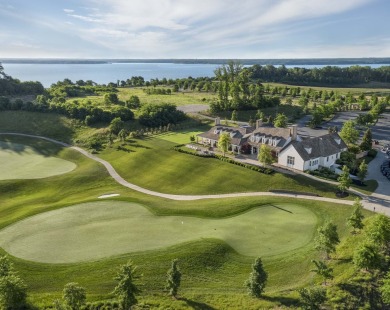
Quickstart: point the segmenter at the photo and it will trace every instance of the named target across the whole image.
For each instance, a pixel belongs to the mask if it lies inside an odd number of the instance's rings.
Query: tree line
[[[246,68],[252,79],[262,82],[277,82],[304,85],[347,85],[366,84],[370,82],[379,82],[386,83],[390,82],[390,66],[384,66],[377,68],[372,68],[368,66],[360,66],[356,65],[348,67],[328,66],[321,68],[314,68],[310,69],[301,67],[287,68],[283,65],[277,67],[270,65],[261,66],[256,64],[251,67]]]
[[[43,94],[45,90],[43,86],[40,82],[32,81],[21,82],[20,80],[13,78],[5,73],[3,67],[0,62],[0,96],[19,95],[34,95]]]

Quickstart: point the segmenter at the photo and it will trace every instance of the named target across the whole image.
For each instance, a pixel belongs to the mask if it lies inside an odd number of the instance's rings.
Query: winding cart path
[[[145,194],[173,200],[185,201],[205,199],[216,199],[240,197],[267,196],[273,196],[286,197],[298,199],[314,200],[341,204],[352,205],[353,201],[322,197],[294,194],[283,193],[263,192],[250,192],[225,194],[203,195],[178,195],[162,193],[154,191],[138,186],[127,181],[121,177],[110,163],[98,157],[79,147],[70,145],[61,141],[60,141],[46,137],[27,134],[15,133],[0,133],[0,135],[11,135],[28,137],[41,139],[61,145],[72,149],[97,162],[101,163],[107,170],[111,177],[118,183],[126,187]],[[363,206],[367,209],[385,214],[390,217],[390,198],[387,196],[381,198],[369,196],[356,191],[353,191],[363,198]],[[315,178],[320,181],[324,181],[323,180]]]

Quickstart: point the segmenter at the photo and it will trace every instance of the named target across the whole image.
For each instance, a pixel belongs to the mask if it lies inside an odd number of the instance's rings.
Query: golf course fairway
[[[0,180],[25,179],[36,179],[49,177],[66,173],[76,169],[76,164],[63,159],[51,156],[46,156],[41,154],[36,150],[30,146],[16,143],[6,142],[0,141]]]
[[[0,231],[0,246],[12,255],[26,260],[49,263],[70,263],[95,260],[121,254],[162,248],[189,241],[198,240],[202,238],[216,238],[226,242],[241,254],[251,256],[266,256],[278,254],[301,247],[310,242],[317,222],[317,216],[306,208],[291,204],[266,205],[232,217],[217,219],[213,219],[179,216],[157,216],[141,205],[133,203],[114,201],[84,203],[36,215],[11,225]]]

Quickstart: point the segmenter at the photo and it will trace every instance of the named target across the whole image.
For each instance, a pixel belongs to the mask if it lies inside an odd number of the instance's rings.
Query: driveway
[[[372,208],[376,207],[376,211],[383,212],[387,213],[390,208],[390,182],[387,178],[383,176],[380,170],[380,166],[387,157],[385,154],[379,151],[377,155],[374,160],[369,163],[368,172],[366,179],[373,179],[377,180],[378,184],[378,188],[376,190],[371,196],[367,197],[368,204],[372,204]]]

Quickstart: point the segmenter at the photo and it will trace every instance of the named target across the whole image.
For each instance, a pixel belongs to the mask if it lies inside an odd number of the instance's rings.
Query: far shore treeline
[[[390,66],[384,66],[377,68],[373,68],[366,66],[353,66],[344,68],[333,66],[309,69],[301,68],[287,68],[283,65],[276,67],[272,65],[255,65],[246,67],[239,62],[232,61],[225,65],[221,65],[214,72],[214,77],[174,79],[152,79],[148,81],[141,76],[134,76],[127,79],[100,85],[90,80],[85,80],[72,81],[68,78],[53,84],[46,90],[40,82],[23,82],[6,74],[0,62],[0,110],[21,110],[43,112],[52,112],[83,121],[88,125],[100,122],[108,123],[118,118],[122,121],[129,121],[135,118],[133,113],[137,113],[139,123],[147,127],[155,127],[176,124],[185,119],[184,113],[177,110],[174,104],[155,105],[157,104],[141,105],[138,97],[120,101],[117,94],[119,87],[146,87],[145,92],[149,95],[168,95],[186,90],[205,92],[213,92],[217,97],[209,103],[211,112],[215,113],[231,111],[253,110],[276,106],[280,106],[280,95],[284,98],[288,94],[295,98],[298,93],[303,107],[307,106],[307,102],[303,102],[308,94],[299,93],[299,88],[275,87],[271,90],[269,85],[262,85],[266,82],[277,82],[295,85],[348,86],[366,85],[368,87],[374,83],[386,85],[390,82]],[[104,101],[99,105],[94,104],[87,96],[104,96]],[[322,120],[326,113],[322,113],[315,119]],[[325,92],[322,96],[326,99],[331,97]],[[73,98],[86,98],[85,102]],[[30,98],[19,98],[25,95]],[[13,95],[18,98],[9,98]]]

